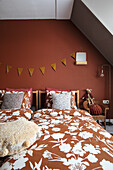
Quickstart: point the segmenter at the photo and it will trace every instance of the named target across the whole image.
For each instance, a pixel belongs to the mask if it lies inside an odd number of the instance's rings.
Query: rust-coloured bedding
[[[2,123],[16,120],[21,119],[26,119],[30,120],[31,118],[31,114],[33,113],[31,109],[0,109],[0,123]]]
[[[26,150],[15,155],[9,157],[4,163],[1,168],[1,170],[22,169],[28,170],[30,169],[37,170],[35,169],[42,170],[46,170],[59,169],[64,170],[68,169],[73,170],[102,170],[100,169],[109,170],[113,170],[113,137],[93,120],[92,116],[88,113],[82,110],[78,110],[64,111],[53,109],[43,109],[34,113],[32,120],[39,125],[42,129],[42,133],[40,139],[35,142],[31,147]]]

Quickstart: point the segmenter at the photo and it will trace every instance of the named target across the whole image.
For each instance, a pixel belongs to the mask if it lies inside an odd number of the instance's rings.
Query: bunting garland
[[[23,68],[19,68],[17,69],[18,71],[18,75],[20,76],[23,70]]]
[[[12,67],[13,66],[7,65],[6,71],[7,71],[8,74],[9,72]]]
[[[15,69],[17,69],[18,76],[21,76],[22,73],[24,68],[19,67]],[[6,73],[8,74],[12,68],[12,66],[7,64],[6,67]],[[29,75],[32,76],[34,72],[34,68],[28,68]],[[65,67],[67,64],[66,58],[64,58],[60,61]],[[45,73],[45,66],[39,68],[43,76]],[[55,71],[56,71],[56,63],[52,63],[54,64],[50,64],[51,68]],[[75,53],[74,51],[70,56],[75,59],[76,58]],[[0,64],[0,68],[2,64],[2,63],[1,61]]]
[[[75,59],[75,53],[74,51],[71,55],[71,57]]]
[[[52,68],[55,72],[56,70],[56,63],[52,64],[51,65]]]
[[[66,58],[65,58],[60,61],[66,66]]]
[[[28,70],[31,77],[34,71],[34,68],[29,68]]]
[[[45,68],[46,67],[40,67],[40,70],[44,76]]]

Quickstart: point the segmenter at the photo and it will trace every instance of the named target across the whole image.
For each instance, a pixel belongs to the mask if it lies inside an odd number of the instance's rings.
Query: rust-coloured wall
[[[93,46],[74,25],[69,21],[44,20],[30,20],[26,21],[0,21],[0,62],[3,63],[0,69],[0,88],[12,87],[17,88],[25,87],[26,88],[31,87],[34,89],[43,89],[46,87],[62,88],[69,89],[80,89],[80,98],[84,93],[84,89],[89,88],[93,88],[93,96],[97,99],[102,99],[107,98],[105,78],[100,78],[96,77],[97,67],[99,65],[107,63],[107,62],[104,58]],[[75,51],[79,51],[81,50],[87,52],[88,58],[88,66],[78,66],[74,65],[74,60],[69,55]],[[35,70],[32,77],[29,76],[27,69],[33,66]],[[20,77],[18,76],[17,71],[17,67],[23,67],[24,69]],[[46,66],[45,75],[43,75],[38,68],[42,66]],[[57,69],[55,73],[50,66],[53,62],[57,64]],[[10,65],[13,67],[8,74],[6,74],[6,64]],[[66,56],[67,62],[66,68],[60,61],[61,59],[65,58]],[[112,82],[113,85],[113,79]]]

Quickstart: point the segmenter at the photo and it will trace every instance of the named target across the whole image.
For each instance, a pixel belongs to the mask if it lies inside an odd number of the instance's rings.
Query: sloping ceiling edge
[[[73,7],[72,15],[71,16],[71,20],[79,29],[89,40],[100,52],[113,67],[113,56],[112,58],[113,52],[113,37],[109,32],[101,23],[91,12],[85,5],[81,0],[75,0]]]

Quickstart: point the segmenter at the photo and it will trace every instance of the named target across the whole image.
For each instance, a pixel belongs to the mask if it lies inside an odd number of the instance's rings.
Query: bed
[[[51,109],[43,108],[45,109],[40,109],[33,113],[31,121],[37,123],[41,128],[41,134],[40,139],[36,140],[34,144],[27,149],[17,154],[10,156],[5,160],[0,169],[2,170],[19,169],[36,169],[41,170],[39,169],[46,170],[59,169],[82,170],[86,170],[84,169],[91,170],[102,169],[113,170],[113,137],[97,123],[89,113],[83,110],[77,109],[70,109],[72,110],[67,109],[63,110],[57,109]],[[39,108],[42,104],[42,97],[44,93],[43,91],[39,91]],[[79,101],[77,95],[79,98],[79,91],[75,91],[76,95],[76,101],[79,105]]]

